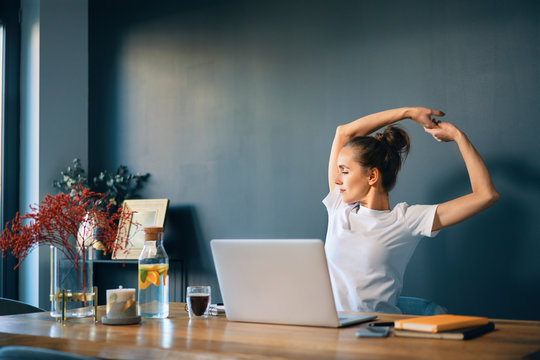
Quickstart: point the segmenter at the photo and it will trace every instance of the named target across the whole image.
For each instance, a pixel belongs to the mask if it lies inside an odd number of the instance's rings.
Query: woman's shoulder
[[[404,214],[410,206],[407,202],[400,202],[395,205],[391,211],[398,214]]]
[[[416,204],[410,205],[406,202],[397,203],[391,211],[399,215],[409,217],[418,215],[427,212],[431,212],[432,208],[438,206],[436,205]]]
[[[327,207],[328,211],[336,208],[343,203],[341,200],[341,196],[339,190],[337,187],[328,193],[326,197],[322,200],[323,204]]]
[[[402,202],[397,204],[392,211],[396,213],[399,217],[404,219],[406,223],[410,225],[419,223],[425,221],[431,221],[431,223],[438,205],[434,205],[418,204],[410,205],[406,202]]]

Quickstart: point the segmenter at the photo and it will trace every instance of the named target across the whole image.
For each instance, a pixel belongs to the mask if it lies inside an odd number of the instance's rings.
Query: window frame
[[[5,222],[4,185],[4,134],[5,112],[5,35],[5,26],[2,20],[0,18],[0,231],[3,231]],[[4,297],[7,279],[6,272],[7,261],[5,259],[2,254],[0,257],[0,296]]]
[[[5,223],[13,218],[19,207],[19,171],[20,143],[19,139],[20,95],[20,73],[21,13],[20,0],[5,0],[0,2],[0,22],[3,28],[3,78],[2,83],[3,89],[2,118],[1,116],[0,167],[1,186],[0,191],[0,231],[3,231]],[[0,253],[0,297],[19,299],[18,284],[18,271],[13,269],[17,262],[15,258],[9,255],[4,258]]]
[[[4,209],[4,139],[4,134],[5,112],[5,28],[4,24],[2,20],[0,20],[0,205],[2,210]],[[0,217],[0,224],[2,224],[0,227],[3,231],[3,224],[5,223],[5,219],[3,217],[4,212],[2,211],[2,215]]]

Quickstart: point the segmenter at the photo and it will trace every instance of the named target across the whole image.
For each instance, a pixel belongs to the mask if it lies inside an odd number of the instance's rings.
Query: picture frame
[[[119,226],[117,237],[117,242],[121,239],[129,238],[127,245],[122,249],[116,250],[112,255],[112,259],[117,260],[127,260],[138,259],[143,248],[145,239],[144,228],[154,226],[163,228],[169,201],[168,199],[135,199],[133,200],[124,200],[122,207],[123,211],[133,212],[130,221],[123,221]],[[139,224],[139,226],[131,225],[133,223]]]

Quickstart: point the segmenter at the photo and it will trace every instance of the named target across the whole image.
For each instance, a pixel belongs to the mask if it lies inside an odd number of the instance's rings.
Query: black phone
[[[384,337],[388,336],[390,330],[390,326],[371,327],[365,326],[363,326],[359,328],[356,334],[357,337]]]
[[[393,322],[374,322],[376,323],[372,323],[368,324],[368,326],[373,327],[373,326],[377,327],[384,326],[382,327],[386,326],[393,327],[395,323]]]

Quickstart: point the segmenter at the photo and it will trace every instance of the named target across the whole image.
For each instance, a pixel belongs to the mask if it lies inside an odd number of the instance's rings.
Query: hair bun
[[[393,125],[388,125],[382,133],[378,133],[375,137],[380,141],[399,153],[401,156],[406,157],[410,149],[410,142],[409,137],[405,130],[400,127]]]
[[[402,162],[409,152],[410,147],[409,138],[406,131],[396,126],[387,126],[383,132],[370,136],[359,136],[352,139],[344,146],[352,147],[355,152],[355,161],[365,169],[376,168],[381,172],[382,178],[382,187],[387,193],[394,187]]]

